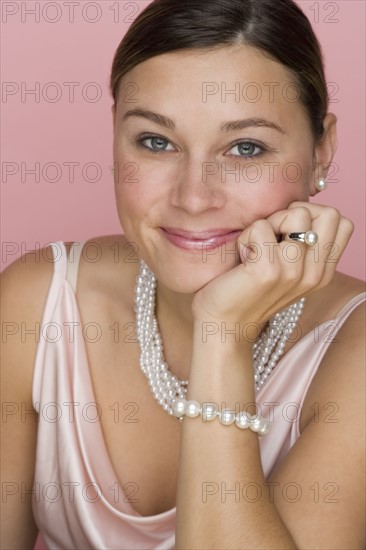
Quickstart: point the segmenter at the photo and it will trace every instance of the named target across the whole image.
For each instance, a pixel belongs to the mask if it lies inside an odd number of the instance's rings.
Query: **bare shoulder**
[[[79,269],[77,291],[80,297],[86,298],[86,294],[96,294],[101,298],[109,298],[116,302],[128,303],[130,307],[133,299],[133,289],[136,276],[139,268],[138,245],[132,242],[129,242],[125,236],[120,234],[95,237],[87,240],[84,244]]]
[[[352,339],[356,338],[358,342],[358,348],[363,345],[364,332],[360,329],[364,320],[364,313],[365,305],[361,303],[347,318],[341,329],[337,320],[337,316],[352,299],[365,291],[365,284],[361,280],[336,272],[333,281],[326,287],[309,295],[301,322],[303,335],[313,330],[314,338],[314,344],[328,344],[326,353],[308,390],[303,403],[300,425],[300,433],[314,416],[313,404],[318,403],[322,400],[329,400],[331,396],[327,395],[334,382],[336,369],[333,365],[333,361],[339,362],[341,352],[348,349],[350,341],[348,335],[349,331],[353,332]]]
[[[314,319],[319,322],[323,322],[330,319],[334,319],[341,310],[352,298],[365,291],[365,282],[358,279],[342,273],[336,272],[332,281],[329,285],[312,294],[308,298],[308,305]]]
[[[1,274],[1,308],[3,339],[3,356],[2,377],[9,371],[9,383],[17,394],[21,393],[26,402],[30,401],[34,362],[37,348],[37,338],[34,332],[41,321],[54,270],[54,263],[60,259],[54,257],[52,247],[48,246],[24,254],[5,268]],[[133,284],[138,264],[137,247],[136,243],[129,243],[125,236],[116,234],[96,237],[87,240],[84,245],[79,267],[78,284],[81,292],[98,292],[100,296],[109,296],[116,300],[131,295],[125,289]],[[68,255],[73,242],[64,242]]]
[[[365,281],[361,280],[345,274],[338,272],[336,272],[332,282],[327,288],[331,294],[337,294],[342,297],[348,298],[352,298],[353,295],[359,294],[365,291]]]
[[[2,352],[3,356],[2,365],[2,378],[8,379],[7,390],[18,394],[22,392],[22,397],[28,402],[31,396],[32,371],[37,345],[37,328],[41,320],[45,302],[53,275],[54,261],[52,246],[42,248],[24,254],[4,269],[1,275],[1,308],[3,339]]]
[[[356,398],[357,388],[353,386],[357,379],[361,380],[364,376],[365,330],[365,300],[361,301],[346,318],[341,326],[337,321],[337,316],[352,299],[365,291],[365,286],[363,282],[345,275],[338,274],[337,278],[334,282],[333,288],[328,289],[329,296],[323,297],[328,305],[324,305],[322,310],[328,313],[322,315],[327,318],[320,321],[332,320],[325,325],[329,330],[317,334],[318,340],[329,344],[320,365],[307,393],[304,403],[304,409],[310,409],[310,403],[326,403],[343,401],[346,397],[352,401]]]
[[[121,234],[114,234],[94,237],[86,240],[83,246],[83,251],[82,258],[88,263],[93,263],[98,264],[99,267],[104,268],[113,264],[138,264],[138,243],[128,241],[125,235]]]
[[[29,291],[35,289],[34,285],[41,285],[47,279],[52,275],[53,269],[54,259],[51,246],[35,249],[24,254],[10,264],[2,271],[1,276],[2,288],[6,290],[6,295],[10,298],[13,294],[10,290],[21,292],[23,297],[25,297],[32,292]],[[41,290],[38,286],[37,290]],[[30,286],[34,287],[31,290]]]
[[[271,475],[271,481],[282,487],[290,485],[296,489],[298,499],[295,506],[290,494],[278,491],[275,499],[277,508],[300,548],[354,548],[364,548],[365,464],[364,452],[365,444],[365,345],[365,301],[352,311],[338,331],[334,340],[328,347],[307,394],[303,407],[312,409],[312,415],[303,428],[301,435],[279,468]],[[355,296],[365,291],[363,282],[340,274],[335,282],[334,288],[327,290],[336,303],[329,305],[328,314],[332,309],[336,314]],[[330,320],[336,315],[329,315]]]
[[[332,316],[334,326],[330,323],[331,332],[325,340],[329,345],[310,388],[307,400],[325,401],[349,399],[354,402],[357,392],[357,388],[353,386],[357,379],[362,380],[364,376],[364,364],[365,319],[366,303],[363,299],[348,315],[342,324],[337,323],[337,315]],[[335,298],[337,314],[355,297],[363,293],[365,289],[362,282],[342,275],[341,284],[336,288],[338,299]]]

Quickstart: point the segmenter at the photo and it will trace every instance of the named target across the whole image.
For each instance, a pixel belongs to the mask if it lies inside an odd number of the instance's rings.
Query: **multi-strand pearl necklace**
[[[140,348],[140,366],[147,379],[154,397],[163,408],[171,415],[173,414],[172,405],[176,399],[185,398],[187,391],[188,381],[182,381],[170,372],[164,358],[162,341],[155,315],[155,303],[156,281],[155,277],[143,260],[140,260],[140,272],[136,280],[135,293],[135,309],[137,329],[137,336]],[[266,330],[262,331],[253,346],[254,379],[257,391],[261,388],[266,380],[273,370],[284,350],[286,343],[294,329],[303,310],[305,297],[298,302],[294,303],[274,316],[269,322]]]

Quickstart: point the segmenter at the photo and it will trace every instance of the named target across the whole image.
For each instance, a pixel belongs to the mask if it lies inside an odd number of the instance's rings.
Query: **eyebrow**
[[[266,119],[257,117],[248,119],[229,121],[225,122],[220,125],[220,131],[227,132],[244,129],[248,127],[266,127],[276,130],[283,134],[287,133],[279,125]],[[156,123],[170,130],[175,130],[176,126],[175,122],[171,118],[152,111],[139,108],[133,109],[126,112],[122,118],[122,120],[126,120],[127,118],[132,116],[141,117]]]
[[[148,110],[138,108],[132,109],[126,112],[122,118],[123,121],[128,118],[133,116],[142,117],[158,124],[168,129],[174,130],[176,127],[175,122],[170,118],[155,112]]]

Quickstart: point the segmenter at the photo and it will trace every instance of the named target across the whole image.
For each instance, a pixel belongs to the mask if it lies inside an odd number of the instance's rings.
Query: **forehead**
[[[300,100],[299,89],[294,76],[286,67],[254,47],[241,44],[213,49],[186,50],[161,54],[141,63],[125,74],[120,83],[119,90],[118,110],[123,111],[134,106],[129,100],[128,93],[134,103],[152,107],[159,112],[180,112],[183,117],[198,108],[210,115],[219,111],[224,117],[227,110],[231,115],[242,114],[244,110],[251,114],[273,115],[275,111],[279,117],[307,116]]]

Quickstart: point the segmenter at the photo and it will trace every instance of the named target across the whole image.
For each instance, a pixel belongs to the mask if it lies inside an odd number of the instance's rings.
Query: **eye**
[[[135,140],[140,146],[150,150],[153,152],[157,152],[169,150],[174,150],[174,146],[171,146],[171,149],[167,149],[167,146],[170,142],[164,138],[160,136],[154,135],[141,135]],[[151,141],[151,146],[145,145],[147,144],[143,143],[148,141]]]
[[[237,148],[239,152],[239,154],[234,154],[234,156],[248,157],[252,157],[257,156],[263,153],[264,149],[264,147],[260,146],[253,142],[249,141],[242,141],[237,143],[233,146],[231,150],[235,148]]]

